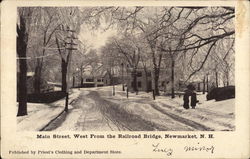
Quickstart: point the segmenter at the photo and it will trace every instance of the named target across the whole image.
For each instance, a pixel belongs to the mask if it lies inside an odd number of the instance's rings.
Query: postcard
[[[1,158],[8,158],[191,158],[250,158],[249,135],[250,89],[249,22],[249,1],[243,1],[124,1],[113,0],[91,1],[52,1],[13,0],[1,2]]]

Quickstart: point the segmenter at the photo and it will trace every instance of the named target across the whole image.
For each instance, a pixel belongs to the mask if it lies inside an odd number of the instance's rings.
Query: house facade
[[[128,74],[126,80],[126,84],[128,88],[129,91],[133,91],[134,85],[136,84],[137,90],[140,91],[152,91],[152,75],[151,71],[147,71],[147,72],[142,69],[137,69],[136,72],[132,71],[128,71]],[[136,77],[136,82],[135,84],[134,81],[134,73]]]
[[[121,77],[117,75],[113,75],[111,78],[110,75],[107,73],[105,73],[103,77],[103,82],[104,86],[109,86],[114,84],[115,85],[123,83],[122,82],[122,77]]]
[[[128,71],[126,81],[126,85],[127,85],[129,90],[132,91],[134,90],[134,73],[136,76],[136,86],[138,91],[144,91],[149,92],[147,91],[152,91],[154,83],[153,82],[153,71],[148,69],[146,72],[143,68],[138,68],[135,73],[135,71]],[[166,81],[165,77],[166,77],[163,70],[160,72],[160,76],[158,82],[159,90],[165,90],[165,85]]]
[[[101,77],[94,77],[88,76],[90,77],[84,77],[83,80],[82,87],[86,88],[87,87],[99,87],[104,86],[104,79]]]
[[[136,70],[136,86],[138,91],[146,91],[144,92],[152,91],[153,87],[153,71],[149,70],[147,70],[147,72],[143,69],[140,68]],[[158,86],[159,90],[167,94],[170,93],[171,93],[172,87],[171,77],[165,69],[161,69],[160,74],[158,82]],[[203,91],[204,86],[205,86],[205,91],[207,91],[207,86],[205,85],[204,84],[203,81],[193,81],[185,84],[181,79],[177,78],[175,78],[174,85],[175,91],[183,92],[188,84],[193,84],[198,92],[201,91]],[[133,71],[128,71],[127,77],[125,81],[125,82],[128,87],[129,91],[133,92],[134,90],[134,84],[133,75],[134,77]]]

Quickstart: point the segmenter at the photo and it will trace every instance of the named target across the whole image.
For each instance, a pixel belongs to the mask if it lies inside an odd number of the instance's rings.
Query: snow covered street
[[[205,95],[201,94],[197,96],[198,100],[200,101],[196,109],[189,109],[187,110],[182,107],[182,97],[177,97],[174,99],[164,96],[157,96],[156,100],[153,100],[151,93],[140,92],[137,96],[135,93],[129,93],[129,98],[126,97],[126,92],[121,91],[121,86],[116,86],[115,96],[112,96],[112,87],[84,88],[80,89],[79,97],[71,103],[71,108],[67,113],[63,113],[54,121],[47,126],[44,130],[47,131],[65,131],[69,130],[74,131],[126,131],[124,130],[133,131],[196,131],[194,130],[203,131],[232,131],[235,129],[234,122],[234,105],[235,99],[231,99],[217,102],[213,100],[209,101],[205,101]]]

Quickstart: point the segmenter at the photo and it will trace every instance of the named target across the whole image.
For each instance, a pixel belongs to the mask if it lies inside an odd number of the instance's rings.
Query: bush
[[[66,93],[61,91],[57,91],[53,92],[49,92],[37,94],[28,94],[28,102],[37,103],[50,103],[56,101],[65,97],[66,95]]]
[[[212,89],[207,95],[207,100],[215,99],[217,101],[229,99],[231,98],[235,98],[235,86],[228,86],[226,87],[221,87]]]
[[[209,100],[215,99],[216,96],[218,96],[218,91],[219,93],[220,88],[215,88],[213,89],[209,92],[208,93],[206,97],[208,101]]]

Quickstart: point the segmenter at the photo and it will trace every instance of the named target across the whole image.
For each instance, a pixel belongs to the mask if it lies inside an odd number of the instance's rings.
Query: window
[[[140,72],[137,72],[137,77],[142,77],[142,72],[138,71]]]
[[[140,87],[141,89],[141,81],[138,81],[137,85],[139,89]]]
[[[147,76],[150,77],[151,77],[151,72],[147,72]]]
[[[94,82],[94,79],[88,78],[87,77],[86,82]]]

